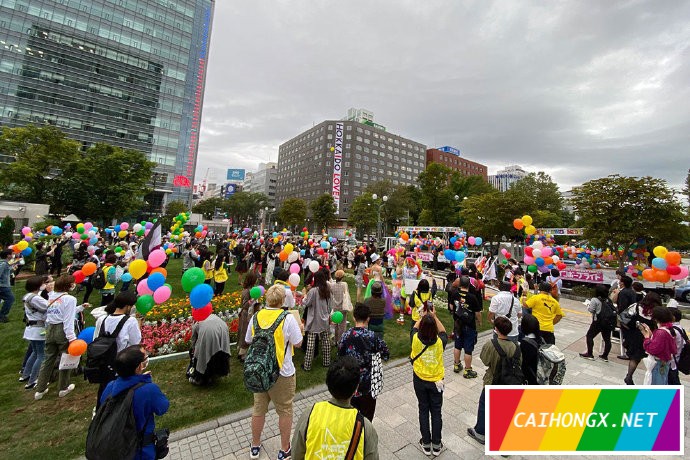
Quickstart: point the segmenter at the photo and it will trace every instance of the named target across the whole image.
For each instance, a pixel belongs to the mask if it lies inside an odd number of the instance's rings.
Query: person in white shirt
[[[560,298],[563,281],[560,276],[560,272],[558,269],[555,268],[551,269],[550,274],[546,279],[552,286],[556,286],[558,291],[558,295]]]
[[[488,316],[489,322],[493,323],[496,316],[503,316],[509,319],[512,325],[512,329],[508,335],[508,339],[516,343],[518,342],[518,327],[519,321],[522,316],[522,308],[519,301],[514,297],[510,291],[511,287],[510,283],[504,281],[500,283],[499,292],[491,299]]]
[[[48,308],[48,301],[39,294],[44,290],[51,291],[53,287],[52,278],[48,275],[40,275],[29,278],[26,282],[26,289],[28,293],[23,299],[26,321],[26,326],[23,337],[25,340],[29,341],[31,353],[24,366],[22,372],[22,377],[18,380],[21,382],[28,382],[24,388],[28,390],[33,389],[36,385],[41,365],[44,359],[45,339],[45,326],[46,312]]]
[[[76,298],[68,293],[76,288],[75,280],[72,275],[64,274],[57,279],[54,286],[54,291],[49,294],[47,313],[46,312],[45,356],[40,370],[36,388],[35,399],[40,400],[47,393],[49,380],[54,369],[56,360],[59,360],[62,354],[67,352],[70,343],[77,339],[75,332],[75,321],[78,308],[82,309],[90,305],[85,303],[78,307]],[[75,389],[75,385],[70,383],[71,370],[58,370],[58,381],[59,397],[64,397]]]
[[[294,347],[301,347],[303,337],[296,318],[288,312],[282,321],[282,327],[277,328],[274,335],[276,342],[276,355],[280,369],[280,374],[275,384],[265,393],[253,393],[254,401],[251,426],[252,436],[250,448],[250,458],[258,460],[261,450],[261,437],[269,404],[272,400],[277,413],[281,447],[278,458],[290,458],[291,450],[290,439],[293,417],[293,403],[296,387],[295,369],[292,359]],[[267,307],[259,311],[250,319],[245,338],[246,344],[251,344],[254,334],[254,316],[260,328],[265,329],[270,328],[283,312],[282,308],[285,296],[284,286],[274,285],[267,290],[265,296]]]

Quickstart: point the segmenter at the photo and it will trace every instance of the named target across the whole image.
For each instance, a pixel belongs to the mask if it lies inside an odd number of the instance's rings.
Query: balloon
[[[213,307],[211,303],[210,303],[205,306],[201,308],[195,309],[192,310],[192,316],[195,321],[203,321],[209,317],[213,312]]]
[[[463,262],[466,256],[466,254],[462,251],[456,251],[455,253],[454,260],[458,262]]]
[[[140,259],[136,259],[130,263],[129,268],[129,272],[132,277],[137,280],[141,278],[146,272],[148,267],[146,261]]]
[[[21,253],[23,257],[27,257],[31,255],[33,251],[34,250],[30,247],[28,247],[21,251]]]
[[[31,228],[29,227],[23,227],[21,233],[25,236],[30,233],[31,233]]]
[[[27,241],[22,240],[15,245],[18,249],[19,251],[23,251],[24,249],[28,248],[29,245]]]
[[[342,312],[338,311],[334,311],[331,316],[331,321],[336,324],[340,324],[343,321],[344,317]]]
[[[542,243],[540,241],[536,241],[532,244],[532,248],[535,249],[542,249],[544,247]]]
[[[130,225],[126,222],[124,222],[120,224],[121,231],[122,230],[128,230],[129,226]]]
[[[214,293],[213,288],[208,284],[203,283],[196,286],[191,290],[190,295],[190,302],[193,308],[201,308],[207,305],[212,300]]]
[[[155,290],[153,294],[153,299],[156,304],[160,304],[166,302],[171,296],[172,290],[169,285],[164,285]]]
[[[85,278],[85,276],[82,270],[78,270],[73,273],[73,275],[76,284],[80,284],[84,282]]]
[[[657,271],[655,274],[656,281],[662,283],[666,283],[670,281],[672,276],[668,274],[668,272],[661,270],[663,271]]]
[[[480,246],[482,245],[483,241],[481,237],[475,237],[475,245]]]
[[[81,270],[84,275],[86,276],[90,276],[94,274],[97,270],[97,267],[95,263],[91,262],[86,262],[83,266]]]
[[[149,289],[154,292],[165,284],[165,277],[160,273],[151,273],[149,277],[147,278],[146,282]],[[209,302],[204,302],[202,306],[206,304]]]
[[[136,309],[140,314],[145,315],[153,308],[155,302],[151,294],[147,294],[139,297],[136,302]],[[139,283],[142,284],[144,283]]]
[[[148,283],[144,280],[142,280],[142,281],[138,283],[136,288],[137,292],[140,296],[147,295],[152,295],[153,291],[148,287]]]
[[[288,279],[289,284],[292,286],[296,287],[298,286],[300,282],[300,278],[299,274],[295,273],[291,273]]]
[[[299,264],[293,263],[292,265],[291,263],[289,270],[291,274],[299,273],[300,272],[300,268]]]
[[[527,268],[530,273],[536,273],[538,270],[537,266],[535,265],[529,265]]]
[[[168,279],[167,278],[167,271],[166,269],[162,267],[157,267],[159,268],[153,268],[155,269],[151,270],[151,274],[158,273],[162,274],[164,278]]]
[[[297,261],[299,257],[299,253],[295,251],[292,251],[288,256],[287,260],[291,263]]]
[[[121,230],[118,232],[118,236],[120,239],[124,239],[127,235],[127,231],[123,230]]]
[[[655,275],[652,269],[645,269],[644,271],[643,269],[642,276],[643,278],[648,281],[654,281],[655,279]]]
[[[533,221],[532,217],[528,215],[524,215],[521,219],[521,220],[525,226],[530,227],[533,222]]]
[[[667,248],[666,248],[662,246],[657,246],[653,249],[653,253],[656,257],[660,258],[664,258],[668,251]]]
[[[476,239],[475,241],[475,237],[471,236],[467,240],[470,245],[475,245]]]
[[[525,255],[523,259],[525,264],[528,265],[533,265],[535,262],[535,258],[527,255]]]
[[[151,267],[159,267],[163,263],[164,263],[167,257],[165,250],[161,249],[157,249],[150,253],[147,261]]]
[[[541,256],[544,257],[548,257],[552,255],[552,249],[549,247],[544,247],[541,251]]]
[[[87,345],[91,343],[93,340],[94,333],[95,331],[95,327],[91,326],[84,329],[78,334],[78,339],[83,340]]]
[[[284,248],[284,251],[289,254],[293,252],[294,248],[294,247],[291,243],[287,243]]]
[[[124,283],[131,282],[133,278],[131,274],[129,273],[124,273],[121,278],[121,281]]]
[[[666,269],[667,273],[672,276],[680,274],[681,270],[681,267],[677,265],[668,265]]]
[[[676,275],[671,275],[671,279],[676,280],[682,280],[688,277],[688,268],[685,266],[680,266],[680,273]]]
[[[453,261],[455,260],[455,252],[449,249],[447,249],[444,251],[444,255],[447,260],[452,262]]]
[[[524,228],[525,224],[524,223],[521,219],[518,218],[513,220],[513,226],[516,230],[520,230]]]
[[[539,257],[538,257],[536,258],[535,259],[535,263],[537,266],[538,267],[544,266],[545,262],[543,258]]]
[[[524,230],[526,234],[531,235],[533,235],[535,232],[536,234],[536,229],[534,226],[530,225],[527,225]]]
[[[652,266],[660,270],[664,270],[666,269],[668,265],[665,259],[661,258],[662,257],[657,257],[652,260]]]
[[[532,254],[533,257],[536,258],[542,257],[543,254],[541,249],[533,249]]]
[[[279,259],[281,262],[285,262],[286,261],[288,257],[288,253],[284,252],[286,251],[284,250],[279,253]]]
[[[87,343],[82,339],[78,339],[71,342],[68,347],[68,353],[72,356],[79,356],[83,355],[86,351],[87,347]]]
[[[204,283],[205,277],[204,271],[201,268],[195,267],[189,269],[185,271],[182,277],[181,283],[184,291],[188,293],[191,292],[194,287],[200,284]]]
[[[664,257],[666,261],[669,265],[680,265],[681,261],[681,256],[678,252],[672,251],[670,251],[666,253]]]
[[[317,272],[319,269],[319,265],[318,261],[313,260],[311,261],[310,261],[308,266],[309,270],[313,273]]]
[[[258,299],[260,298],[262,294],[261,290],[259,286],[255,286],[250,289],[250,297],[253,299]]]

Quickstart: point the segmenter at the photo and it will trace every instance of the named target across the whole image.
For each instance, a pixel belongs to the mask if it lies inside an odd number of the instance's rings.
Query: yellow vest
[[[412,310],[412,320],[415,322],[420,320],[420,315],[418,309],[424,301],[425,302],[431,300],[431,292],[419,294],[416,290],[413,295],[415,307]]]
[[[223,263],[219,269],[214,271],[214,280],[219,283],[224,282],[228,280],[228,275],[224,264]]]
[[[112,269],[116,269],[116,267],[112,265],[103,268],[103,271],[106,282],[105,287],[104,285],[103,290],[113,290],[115,287],[115,285],[108,282],[108,275],[110,270]]]
[[[202,268],[204,270],[205,274],[205,278],[206,280],[210,280],[214,278],[214,270],[213,266],[210,261],[204,261]]]
[[[421,356],[414,361],[413,366],[414,373],[421,379],[427,381],[435,382],[443,379],[445,374],[443,359],[443,343],[438,336],[436,342],[428,347]],[[410,359],[414,358],[421,353],[425,346],[418,337],[418,334],[414,334],[412,341]]]
[[[340,460],[345,458],[352,439],[358,410],[354,408],[343,408],[327,401],[314,403],[309,419],[306,436],[306,448],[305,459],[327,459]],[[364,445],[364,427],[362,423],[362,432],[353,458],[359,460],[363,459]]]
[[[267,329],[271,327],[283,310],[281,309],[262,309],[255,314],[260,328]],[[286,350],[282,324],[276,328],[274,335],[277,361],[280,368],[282,368]],[[251,324],[253,337],[255,333],[253,323],[253,320]],[[292,351],[292,355],[294,355],[294,348]]]

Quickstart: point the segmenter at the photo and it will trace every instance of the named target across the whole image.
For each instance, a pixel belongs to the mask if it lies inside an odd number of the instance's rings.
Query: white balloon
[[[555,255],[553,255],[552,258],[554,263],[556,263],[560,260],[559,256]]]
[[[291,263],[297,261],[299,257],[299,252],[295,251],[293,251],[293,252],[289,254],[287,260]]]
[[[319,269],[319,262],[315,260],[312,260],[309,264],[308,269],[313,273],[317,272]]]
[[[532,245],[533,248],[537,249],[541,249],[543,248],[543,244],[539,241],[535,241]]]
[[[542,253],[541,249],[533,249],[533,257],[536,258],[541,257]]]
[[[299,274],[295,273],[291,273],[288,279],[289,284],[295,287],[297,287],[298,286],[300,282],[300,278]]]

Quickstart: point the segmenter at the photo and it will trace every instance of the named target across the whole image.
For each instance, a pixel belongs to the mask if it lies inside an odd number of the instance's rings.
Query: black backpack
[[[497,338],[493,338],[491,342],[498,353],[500,357],[499,363],[494,373],[492,384],[495,385],[525,385],[525,380],[521,366],[521,352],[520,347],[516,345],[516,349],[512,356],[508,357],[506,353],[499,344]]]
[[[93,280],[92,283],[94,288],[99,290],[104,288],[106,285],[106,275],[103,268],[98,268],[96,272],[93,276]]]
[[[139,433],[136,428],[136,422],[133,410],[133,399],[134,391],[146,384],[142,382],[114,396],[109,396],[98,409],[88,429],[86,441],[86,459],[91,460],[117,460],[121,459],[125,460],[134,458],[136,454],[143,446],[143,430]]]
[[[106,383],[116,378],[116,374],[113,367],[117,353],[117,347],[116,338],[129,318],[129,315],[125,314],[111,334],[106,333],[105,328],[106,318],[102,321],[100,329],[99,336],[95,339],[87,346],[86,359],[86,365],[84,369],[84,377],[91,383]]]
[[[679,333],[683,339],[683,347],[680,351],[680,355],[678,359],[674,358],[678,371],[686,375],[690,374],[690,342],[686,333],[682,328],[677,326],[673,326],[677,333]]]
[[[257,314],[254,315],[254,336],[252,342],[249,346],[244,362],[244,382],[247,389],[253,393],[258,393],[267,392],[275,383],[279,376],[280,369],[277,358],[274,335],[275,331],[282,323],[284,319],[289,313],[286,311],[282,311],[272,325],[268,329],[263,329],[259,326]]]
[[[616,328],[617,322],[617,312],[613,303],[608,297],[604,299],[599,299],[602,305],[601,306],[600,312],[597,317],[598,324],[602,330],[612,331]]]

